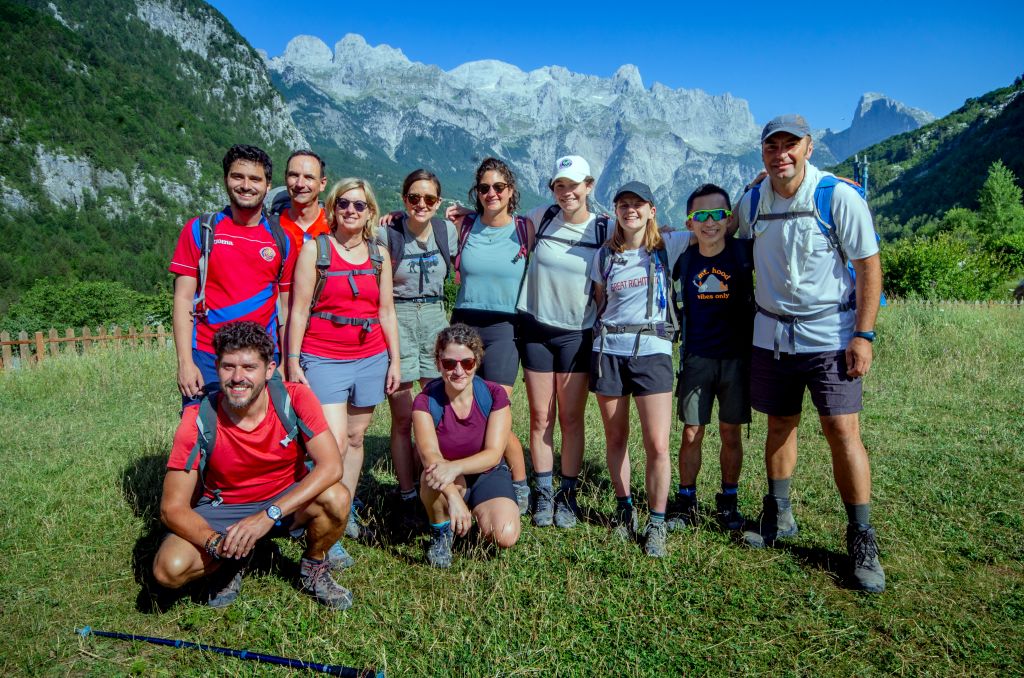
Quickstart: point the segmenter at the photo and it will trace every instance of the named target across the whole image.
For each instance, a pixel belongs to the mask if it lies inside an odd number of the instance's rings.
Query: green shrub
[[[38,280],[8,310],[7,314],[0,322],[0,329],[15,333],[23,330],[28,332],[43,331],[53,328],[109,326],[138,327],[170,324],[173,300],[171,293],[150,295],[138,292],[119,282],[96,281],[84,282],[47,278]]]
[[[976,300],[997,298],[1005,295],[1003,284],[1007,276],[999,256],[981,247],[969,237],[958,233],[941,233],[934,237],[905,239],[883,247],[882,256],[886,294],[897,297],[954,300]]]

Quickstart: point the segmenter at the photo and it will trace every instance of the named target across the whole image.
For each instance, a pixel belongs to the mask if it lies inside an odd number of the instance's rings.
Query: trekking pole
[[[278,656],[184,641],[138,635],[96,630],[86,626],[75,631],[82,638],[92,635],[117,639],[142,642],[184,649],[193,649],[212,652],[232,657],[300,669],[307,669],[348,678],[384,678],[384,671],[378,672],[372,669],[357,669],[349,666],[323,664]]]

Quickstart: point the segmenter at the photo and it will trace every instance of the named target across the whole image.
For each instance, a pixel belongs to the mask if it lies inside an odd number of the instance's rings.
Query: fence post
[[[91,349],[92,345],[91,332],[89,326],[83,326],[82,331],[82,335],[83,353],[87,352]]]
[[[167,348],[167,339],[164,327],[162,323],[157,325],[156,329],[157,339],[156,339],[158,347],[163,348]]]
[[[103,344],[109,341],[106,329],[106,327],[102,326],[97,326],[97,332],[96,341],[99,347],[103,349]]]
[[[34,336],[36,352],[36,359],[37,363],[42,363],[45,357],[45,350],[44,337],[42,331],[37,331]]]
[[[0,342],[4,342],[0,351],[0,357],[1,355],[4,369],[13,367],[12,362],[12,353],[11,346],[7,342],[11,341],[9,332],[5,331],[0,334]]]
[[[75,334],[74,329],[70,328],[66,328],[65,335],[66,340],[64,348],[64,353],[77,353],[76,347]]]
[[[58,331],[54,328],[50,328],[48,332],[49,342],[48,342],[50,357],[59,355]]]
[[[115,345],[117,349],[122,348],[122,331],[120,326],[115,326],[113,334]]]
[[[137,347],[138,340],[136,331],[134,326],[129,326],[128,330],[129,344],[132,348]]]

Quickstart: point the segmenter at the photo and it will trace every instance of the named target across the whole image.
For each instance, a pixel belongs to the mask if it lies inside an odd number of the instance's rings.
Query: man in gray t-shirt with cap
[[[861,379],[870,370],[882,281],[879,250],[867,204],[856,189],[808,163],[814,148],[809,126],[801,115],[780,115],[762,129],[761,150],[767,177],[744,195],[737,207],[740,237],[754,238],[757,314],[755,321],[751,376],[752,407],[769,415],[765,454],[768,488],[757,526],[743,533],[747,543],[758,548],[798,533],[788,493],[797,458],[797,432],[805,389],[809,390],[831,450],[834,476],[848,514],[847,545],[853,563],[852,585],[870,592],[883,592],[885,581],[869,512],[871,487],[869,458],[860,437]],[[856,279],[847,268],[850,261]]]

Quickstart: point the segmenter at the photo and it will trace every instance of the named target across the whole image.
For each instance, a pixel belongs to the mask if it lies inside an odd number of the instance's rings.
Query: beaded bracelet
[[[218,552],[218,548],[224,536],[222,533],[213,533],[206,541],[204,549],[213,559],[220,559],[220,556]]]

